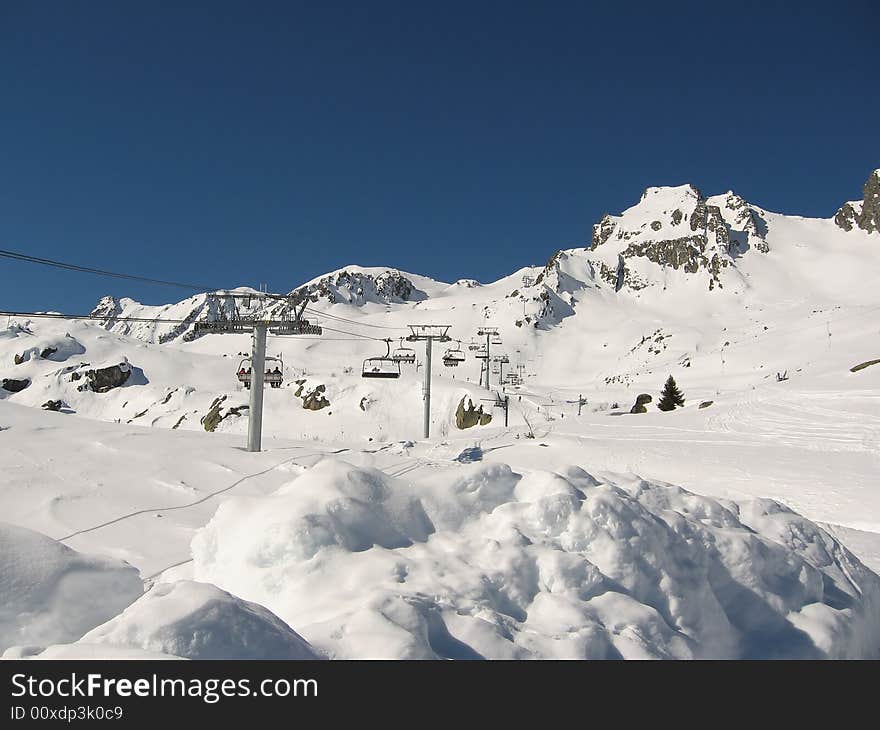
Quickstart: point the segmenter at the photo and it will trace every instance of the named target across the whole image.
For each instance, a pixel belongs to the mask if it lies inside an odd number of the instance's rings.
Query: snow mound
[[[245,559],[268,567],[279,561],[308,560],[324,548],[337,547],[346,552],[364,551],[375,545],[390,549],[411,545],[414,540],[424,541],[433,528],[418,501],[393,487],[381,471],[370,469],[358,469],[342,461],[325,459],[267,498],[240,498],[221,505],[213,520],[223,522],[234,522],[245,532],[252,530],[270,533],[268,542],[252,545]],[[222,540],[212,531],[206,531],[195,537],[194,548],[201,554],[212,554],[222,560],[236,560],[237,547],[232,541]]]
[[[109,645],[113,647],[131,647],[145,651],[191,659],[269,659],[302,660],[323,658],[306,641],[275,615],[261,606],[240,599],[209,584],[183,580],[172,583],[159,583],[119,615],[85,635],[80,643],[86,645]]]
[[[17,364],[40,358],[57,362],[63,362],[71,357],[85,353],[86,349],[77,339],[69,334],[69,333],[44,336],[29,336],[19,335],[23,340],[24,349],[16,357]],[[9,328],[7,332],[14,331]]]
[[[598,478],[577,467],[521,475],[502,464],[472,464],[410,486],[374,471],[327,459],[271,496],[228,500],[193,540],[194,575],[266,606],[297,628],[315,645],[340,658],[799,658],[876,656],[880,645],[880,579],[826,532],[777,503],[766,500],[738,503],[711,499],[628,475]]]
[[[88,644],[79,642],[72,644],[61,644],[44,647],[37,646],[11,647],[2,654],[2,659],[35,659],[44,660],[48,659],[71,660],[179,660],[179,657],[157,652],[152,652],[129,646],[117,646],[106,644]]]
[[[142,595],[143,587],[138,571],[123,561],[81,554],[42,534],[6,523],[0,523],[0,651],[14,645],[45,645],[75,641],[86,632],[117,614]]]

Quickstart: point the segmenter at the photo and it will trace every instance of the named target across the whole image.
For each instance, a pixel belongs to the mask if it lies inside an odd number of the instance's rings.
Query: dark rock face
[[[59,400],[49,400],[40,406],[46,410],[55,412],[60,411],[63,406],[63,401]]]
[[[623,286],[637,291],[650,283],[634,273],[631,261],[641,257],[655,264],[692,274],[707,273],[709,290],[722,286],[722,271],[732,263],[732,258],[751,248],[765,253],[769,250],[766,240],[767,227],[758,210],[751,207],[740,197],[731,192],[713,199],[713,205],[693,186],[687,186],[675,209],[656,210],[658,217],[648,223],[639,223],[639,213],[632,219],[625,213],[619,217],[606,215],[594,226],[591,250],[619,242],[618,264],[616,270],[606,256],[595,264],[599,277],[619,291]],[[643,201],[650,195],[661,202],[663,196],[655,197],[665,189],[652,188],[645,191]]]
[[[119,387],[125,384],[131,375],[131,368],[127,362],[102,368],[94,369],[86,371],[85,374],[88,382],[78,387],[79,391],[88,389],[98,393],[103,393],[115,388]],[[76,380],[80,377],[73,377],[79,373],[74,373],[71,377],[72,380]]]
[[[880,359],[874,359],[856,365],[850,368],[850,372],[857,372],[874,365],[880,364]]]
[[[478,425],[486,425],[491,422],[492,418],[491,414],[483,412],[483,406],[476,407],[468,396],[464,396],[457,407],[456,414],[456,424],[459,429],[466,429]],[[467,402],[467,407],[464,406]]]
[[[46,347],[41,351],[40,356],[43,359],[47,359],[57,352],[57,348],[51,347]]]
[[[322,384],[317,386],[303,397],[303,408],[312,411],[317,411],[322,409],[331,405],[329,401],[324,395],[326,390],[326,386]]]
[[[11,393],[16,393],[21,391],[28,387],[32,382],[28,379],[8,379],[4,378],[0,387]]]
[[[592,244],[593,249],[605,243],[615,231],[615,225],[609,214],[605,214],[602,218],[599,223],[594,225]]]
[[[417,289],[411,280],[396,271],[389,270],[375,276],[369,273],[341,271],[323,277],[319,281],[297,289],[295,293],[306,296],[310,301],[315,302],[324,299],[331,303],[342,302],[358,305],[371,301],[386,303],[400,303],[410,301],[420,301],[426,298],[425,293]]]
[[[869,233],[880,232],[880,169],[873,172],[865,184],[863,190],[863,200],[859,202],[847,202],[837,212],[834,219],[836,224],[845,231],[851,231],[855,226]]]
[[[207,414],[200,419],[200,420],[206,432],[214,432],[221,422],[226,418],[230,416],[238,417],[242,415],[241,411],[249,408],[249,405],[242,405],[226,409],[226,413],[222,413],[222,405],[227,398],[224,394],[214,400]],[[178,428],[185,417],[185,413],[172,428]]]
[[[638,394],[635,404],[630,411],[630,414],[647,413],[646,405],[652,402],[652,396],[649,394]]]
[[[834,220],[837,226],[848,232],[854,228],[855,223],[859,216],[860,212],[852,203],[847,202],[839,209],[835,215]]]

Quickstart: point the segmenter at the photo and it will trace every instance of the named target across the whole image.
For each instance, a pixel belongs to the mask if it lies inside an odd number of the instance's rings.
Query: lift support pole
[[[431,419],[430,411],[432,365],[432,354],[433,342],[448,342],[452,339],[447,335],[451,325],[408,325],[412,333],[406,339],[411,342],[424,341],[426,345],[425,376],[423,397],[424,401],[424,438],[430,438],[430,423]]]
[[[426,353],[425,372],[424,395],[424,438],[428,439],[430,435],[430,412],[431,390],[432,364],[432,353],[433,337],[429,336],[426,339]]]
[[[262,427],[264,378],[267,336],[267,325],[263,323],[255,323],[253,327],[252,346],[251,378],[249,408],[247,451],[252,452],[261,452],[261,435]]]

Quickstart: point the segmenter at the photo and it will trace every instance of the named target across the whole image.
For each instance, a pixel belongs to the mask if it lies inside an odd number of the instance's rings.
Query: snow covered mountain
[[[556,251],[543,266],[527,266],[489,284],[466,278],[450,284],[392,268],[348,266],[291,288],[323,336],[269,337],[269,354],[283,360],[284,386],[265,390],[264,454],[241,451],[249,397],[235,376],[251,347],[249,335],[196,335],[192,323],[221,316],[285,316],[286,300],[232,299],[200,294],[159,307],[105,296],[93,311],[103,322],[12,318],[0,333],[0,465],[0,511],[20,528],[0,528],[8,550],[52,556],[51,576],[0,565],[30,586],[37,627],[0,615],[4,644],[10,656],[262,656],[273,646],[281,657],[847,657],[880,655],[880,498],[880,398],[878,170],[869,177],[862,200],[846,203],[831,220],[771,213],[731,192],[707,197],[692,185],[648,188],[634,206],[598,221],[588,246]],[[405,344],[409,324],[447,323],[466,360],[455,368],[433,362],[432,439],[421,440],[424,345],[395,381],[362,379],[362,360]],[[77,614],[59,630],[53,581],[81,563],[92,571],[68,593]],[[479,384],[481,327],[497,327],[490,390]],[[98,611],[88,592],[104,580],[128,580],[118,606]],[[671,374],[685,393],[685,407],[664,414],[651,399]],[[209,614],[223,618],[198,646],[190,641]],[[510,396],[509,427],[504,428],[498,395]],[[149,592],[140,599],[130,565],[138,568]],[[647,413],[630,415],[630,407],[646,395]]]

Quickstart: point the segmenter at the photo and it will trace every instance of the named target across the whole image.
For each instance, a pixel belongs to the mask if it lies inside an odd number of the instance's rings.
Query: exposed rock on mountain
[[[249,405],[241,405],[234,407],[227,408],[225,414],[223,411],[223,403],[227,400],[227,396],[223,395],[216,398],[212,403],[206,415],[201,418],[200,420],[206,432],[214,432],[222,421],[230,416],[238,417],[242,415],[242,411],[248,410]],[[179,426],[180,420],[174,427]]]
[[[311,302],[315,303],[323,299],[330,303],[342,303],[360,305],[370,302],[389,304],[420,301],[426,298],[426,294],[418,290],[413,282],[399,272],[392,270],[383,271],[376,273],[355,267],[349,267],[340,271],[334,272],[295,290],[296,294],[305,294]]]
[[[639,203],[618,216],[605,215],[594,227],[592,244],[587,250],[596,255],[595,264],[601,279],[618,291],[626,287],[637,291],[651,284],[652,276],[639,261],[644,260],[657,266],[687,273],[708,275],[708,289],[722,286],[722,270],[754,243],[756,250],[766,253],[769,249],[766,240],[767,226],[759,211],[732,192],[706,199],[697,188],[689,184],[677,187],[648,188],[643,194]]]
[[[79,390],[88,389],[96,393],[103,393],[126,384],[131,375],[131,365],[126,361],[115,365],[87,370],[83,373],[75,372],[71,375],[71,380],[79,380],[84,374],[87,379],[86,383],[79,386]]]
[[[31,381],[28,379],[19,379],[3,378],[0,387],[11,393],[16,393],[22,391],[30,385]]]
[[[850,231],[857,227],[869,233],[880,232],[880,168],[873,171],[863,188],[864,195],[862,201],[851,201],[844,204],[837,212],[834,219],[836,224],[845,231]]]
[[[464,396],[459,403],[456,412],[456,424],[459,429],[466,429],[478,425],[486,425],[491,422],[492,415],[483,412],[483,406],[476,407],[469,396]]]

